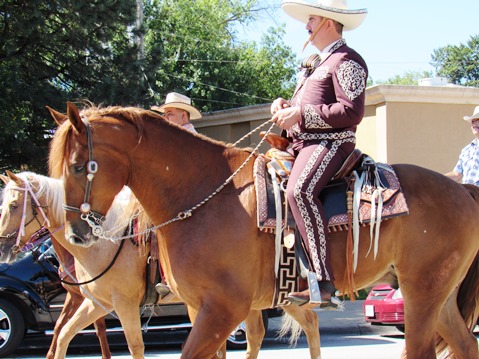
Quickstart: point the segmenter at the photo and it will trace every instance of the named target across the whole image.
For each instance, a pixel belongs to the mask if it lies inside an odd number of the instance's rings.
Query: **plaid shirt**
[[[472,184],[479,185],[479,141],[475,138],[471,143],[463,148],[460,154],[459,159],[454,169],[455,172],[462,174],[462,183],[467,183]]]

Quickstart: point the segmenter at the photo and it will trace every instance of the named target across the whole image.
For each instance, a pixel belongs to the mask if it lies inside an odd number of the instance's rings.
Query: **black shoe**
[[[155,288],[159,295],[160,299],[162,299],[168,295],[171,291],[169,287],[165,284],[160,282],[161,283],[156,284],[155,287]]]

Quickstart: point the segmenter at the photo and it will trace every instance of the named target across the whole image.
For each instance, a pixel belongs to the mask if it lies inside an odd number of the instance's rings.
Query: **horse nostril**
[[[69,238],[69,242],[72,244],[83,244],[83,242],[82,238],[76,235],[71,235]]]

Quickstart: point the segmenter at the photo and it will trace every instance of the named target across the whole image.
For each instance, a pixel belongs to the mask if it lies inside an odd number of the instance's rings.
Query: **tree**
[[[418,72],[420,71],[408,71],[401,75],[397,75],[384,81],[378,81],[378,84],[385,84],[408,85],[418,85],[419,80],[425,78],[431,77],[433,76],[432,72],[428,71]]]
[[[162,102],[167,92],[176,91],[189,95],[202,111],[208,111],[268,102],[273,98],[291,91],[294,85],[292,81],[295,73],[296,60],[291,49],[280,44],[285,30],[271,28],[263,38],[260,45],[253,42],[239,42],[235,34],[235,26],[239,23],[247,23],[255,18],[257,14],[269,7],[264,1],[197,0],[193,2],[185,0],[163,0],[151,2],[145,9],[145,26],[147,30],[145,45],[149,70],[147,74],[157,102]]]
[[[0,8],[0,123],[2,129],[0,151],[0,169],[28,169],[40,172],[46,172],[49,136],[55,126],[44,106],[64,107],[67,99],[71,100],[95,95],[101,88],[104,94],[101,98],[107,98],[112,93],[103,85],[114,77],[114,65],[117,58],[117,49],[121,49],[123,59],[130,54],[131,48],[129,39],[126,32],[127,27],[134,19],[134,0],[88,1],[65,0],[36,2],[17,0],[4,0]]]
[[[442,48],[434,50],[432,57],[432,64],[436,69],[437,74],[440,76],[446,77],[451,83],[461,85],[479,87],[479,69],[478,65],[479,59],[479,34],[470,38],[465,45],[461,44],[457,46],[453,45],[448,45]]]
[[[296,60],[290,48],[281,45],[282,29],[270,29],[260,44],[238,41],[235,31],[236,24],[247,24],[272,6],[261,0],[94,0],[88,1],[62,0],[35,2],[20,0],[4,0],[0,6],[0,126],[0,169],[27,170],[46,173],[49,137],[56,126],[45,109],[46,104],[61,111],[65,106],[65,102],[87,99],[96,104],[109,105],[135,105],[147,108],[163,101],[167,92],[174,90],[188,94],[203,111],[215,110],[267,102],[278,96],[290,94],[293,86]]]

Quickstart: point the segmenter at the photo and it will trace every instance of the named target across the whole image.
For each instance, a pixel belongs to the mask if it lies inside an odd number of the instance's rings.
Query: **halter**
[[[47,206],[42,206],[36,196],[31,186],[28,181],[23,179],[24,187],[13,186],[10,190],[24,191],[24,202],[21,219],[17,235],[16,243],[13,249],[18,250],[21,246],[26,247],[34,240],[34,236],[30,237],[29,241],[25,243],[21,242],[22,237],[25,236],[25,230],[26,226],[30,224],[34,219],[38,222],[40,226],[40,231],[45,225],[50,227],[50,222],[42,208],[47,208]],[[26,222],[26,217],[27,199],[29,194],[31,198],[31,202],[33,217],[29,222]],[[44,220],[43,224],[39,221],[37,217],[38,213],[37,213],[36,209],[38,209],[42,216]],[[15,234],[15,232],[5,237],[8,240],[12,238]],[[25,250],[22,247],[21,251]]]
[[[92,182],[98,170],[98,163],[93,158],[93,143],[90,125],[88,119],[82,116],[82,120],[85,125],[87,138],[89,159],[87,166],[87,179],[84,198],[84,201],[79,208],[63,204],[64,210],[82,214],[81,215],[81,219],[86,222],[90,227],[94,236],[99,237],[103,236],[104,230],[102,224],[105,220],[104,216],[91,210],[91,205],[89,204]]]

